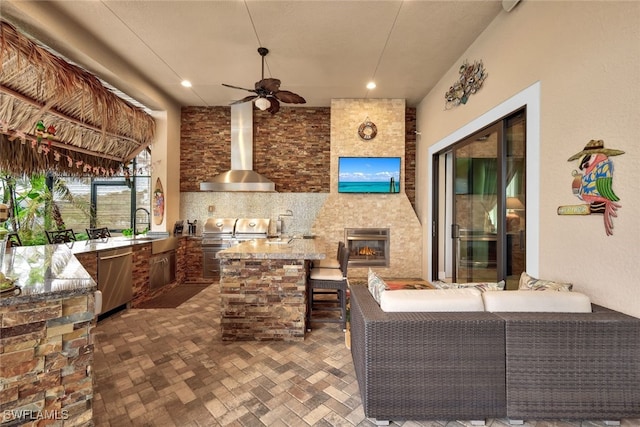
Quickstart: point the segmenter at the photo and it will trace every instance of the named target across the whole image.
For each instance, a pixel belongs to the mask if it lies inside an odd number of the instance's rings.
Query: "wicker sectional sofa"
[[[468,312],[384,312],[365,286],[353,285],[350,290],[351,350],[365,414],[381,425],[393,420],[474,420],[479,424],[488,418],[508,418],[512,421],[554,419],[616,420],[640,417],[640,319],[594,305],[592,313]]]

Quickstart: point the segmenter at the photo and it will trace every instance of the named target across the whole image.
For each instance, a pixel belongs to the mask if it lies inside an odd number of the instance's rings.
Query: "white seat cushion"
[[[569,312],[573,313],[584,312],[592,312],[590,298],[584,294],[576,292],[539,292],[528,290],[513,290],[515,291],[487,292],[482,294],[486,311],[493,312]]]
[[[341,281],[345,279],[340,269],[320,268],[312,268],[310,274],[310,278],[314,280],[330,280]]]
[[[324,258],[326,259],[318,260],[313,262],[313,267],[316,268],[334,268],[332,269],[340,268],[340,265],[338,260],[334,258]]]
[[[474,288],[467,289],[417,290],[396,290],[383,292],[380,297],[380,306],[383,311],[388,312],[450,312],[473,311],[484,311],[484,307],[482,299],[482,293],[478,290]]]

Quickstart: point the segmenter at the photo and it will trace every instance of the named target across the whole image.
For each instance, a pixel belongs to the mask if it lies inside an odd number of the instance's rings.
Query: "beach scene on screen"
[[[338,193],[400,193],[400,157],[339,157],[339,166]]]

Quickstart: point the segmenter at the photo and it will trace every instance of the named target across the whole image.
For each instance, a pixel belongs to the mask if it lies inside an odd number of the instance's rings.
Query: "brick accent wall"
[[[197,283],[202,282],[211,282],[212,279],[205,280],[203,276],[203,262],[202,239],[190,238],[182,238],[181,247],[184,245],[184,256],[185,262],[181,263],[185,272],[176,280],[180,283],[187,282],[193,282]]]
[[[133,297],[131,306],[135,307],[142,302],[148,300],[150,297],[150,269],[149,262],[151,254],[151,243],[146,243],[142,244],[137,244],[133,253],[132,265],[133,271],[132,276]]]
[[[98,260],[96,252],[88,252],[82,253],[75,254],[76,259],[79,261],[87,272],[96,283],[98,282],[97,269],[98,271]]]
[[[416,173],[416,159],[417,137],[416,132],[417,128],[416,121],[416,108],[409,108],[407,107],[405,111],[405,155],[404,159],[405,165],[405,193],[415,211]]]
[[[326,107],[309,108],[284,106],[275,115],[254,109],[254,169],[275,182],[277,191],[283,193],[329,193],[331,178],[330,163],[331,135],[331,110]],[[182,108],[181,135],[180,192],[197,192],[201,182],[230,168],[230,107],[186,107]],[[411,203],[415,205],[416,108],[405,108],[405,192]]]
[[[278,113],[273,115],[265,111],[254,110],[254,170],[274,181],[278,192],[329,192],[330,116],[330,109],[325,107],[311,108],[282,107]],[[180,191],[198,191],[201,182],[230,168],[230,107],[184,107],[182,111],[181,128],[181,152]]]

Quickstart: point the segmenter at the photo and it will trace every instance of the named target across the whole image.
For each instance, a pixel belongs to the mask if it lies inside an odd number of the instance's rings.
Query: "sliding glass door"
[[[477,282],[506,280],[509,288],[517,287],[517,280],[524,267],[525,185],[524,181],[525,171],[524,111],[520,111],[462,140],[435,156],[433,160],[436,187],[434,204],[435,232],[434,263],[438,268],[437,279],[454,282]]]
[[[457,247],[454,254],[455,267],[452,279],[459,282],[497,281],[498,245],[497,231],[498,223],[498,141],[501,131],[496,125],[489,129],[464,141],[453,149],[454,168],[453,211],[452,239]]]

